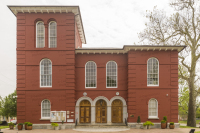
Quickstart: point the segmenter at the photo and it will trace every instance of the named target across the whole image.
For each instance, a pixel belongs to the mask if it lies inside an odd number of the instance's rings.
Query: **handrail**
[[[75,122],[75,126],[77,126],[77,125],[78,121],[77,123],[78,119],[78,117]]]
[[[127,121],[125,117],[125,122],[126,126],[128,126],[127,123]]]

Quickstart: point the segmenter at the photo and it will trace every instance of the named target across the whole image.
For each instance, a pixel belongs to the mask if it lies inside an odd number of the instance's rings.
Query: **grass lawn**
[[[200,133],[200,131],[196,131],[193,133]]]
[[[0,126],[0,129],[9,128],[9,126]]]
[[[185,126],[180,126],[180,128],[197,128],[199,127],[195,127]]]
[[[179,121],[179,123],[182,123],[186,124],[188,122],[186,121]],[[196,124],[199,124],[200,120],[196,120]]]

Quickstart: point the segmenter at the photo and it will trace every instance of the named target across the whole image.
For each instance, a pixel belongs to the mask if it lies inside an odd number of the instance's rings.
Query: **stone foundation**
[[[51,124],[33,124],[33,129],[52,129],[52,128]],[[73,123],[71,124],[64,124],[62,125],[65,125],[65,129],[70,129],[75,128],[75,124]],[[59,129],[61,129],[61,126],[62,124],[60,124],[59,125]]]
[[[154,126],[149,127],[151,128],[161,128],[161,123],[154,123]],[[136,128],[136,124],[138,123],[128,123],[128,127],[131,128]],[[174,123],[175,127],[175,128],[179,128],[180,126],[180,124],[178,123]],[[143,123],[141,123],[141,127],[139,128],[143,129]],[[169,122],[167,127],[168,129],[169,127]]]

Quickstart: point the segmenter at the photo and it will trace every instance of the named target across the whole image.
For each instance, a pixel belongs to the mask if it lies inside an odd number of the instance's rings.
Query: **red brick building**
[[[41,124],[53,122],[51,117],[55,117],[55,121],[59,122],[63,121],[75,125],[75,120],[78,123],[89,123],[94,124],[103,123],[107,124],[118,123],[123,123],[127,120],[129,125],[136,122],[139,115],[142,122],[149,121],[156,123],[160,123],[164,116],[167,116],[169,122],[178,122],[178,54],[185,46],[149,46],[127,45],[122,48],[82,48],[82,44],[86,42],[80,11],[78,6],[8,6],[17,19],[17,106],[17,114],[18,122],[22,122],[29,121],[35,124]],[[62,111],[61,114],[54,114],[50,111]]]

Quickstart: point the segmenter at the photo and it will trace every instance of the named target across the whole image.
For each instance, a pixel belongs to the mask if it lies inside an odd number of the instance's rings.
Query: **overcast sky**
[[[0,46],[0,63],[1,61],[0,70],[0,96],[4,97],[13,92],[16,88],[16,18],[13,14],[8,8],[7,5],[79,5],[81,13],[87,44],[82,47],[123,47],[123,45],[131,45],[135,42],[136,44],[139,40],[137,34],[145,28],[145,20],[146,22],[145,14],[146,10],[152,10],[155,5],[158,9],[162,9],[168,12],[168,13],[172,11],[172,8],[169,7],[169,0],[0,0],[0,37],[1,41]]]

